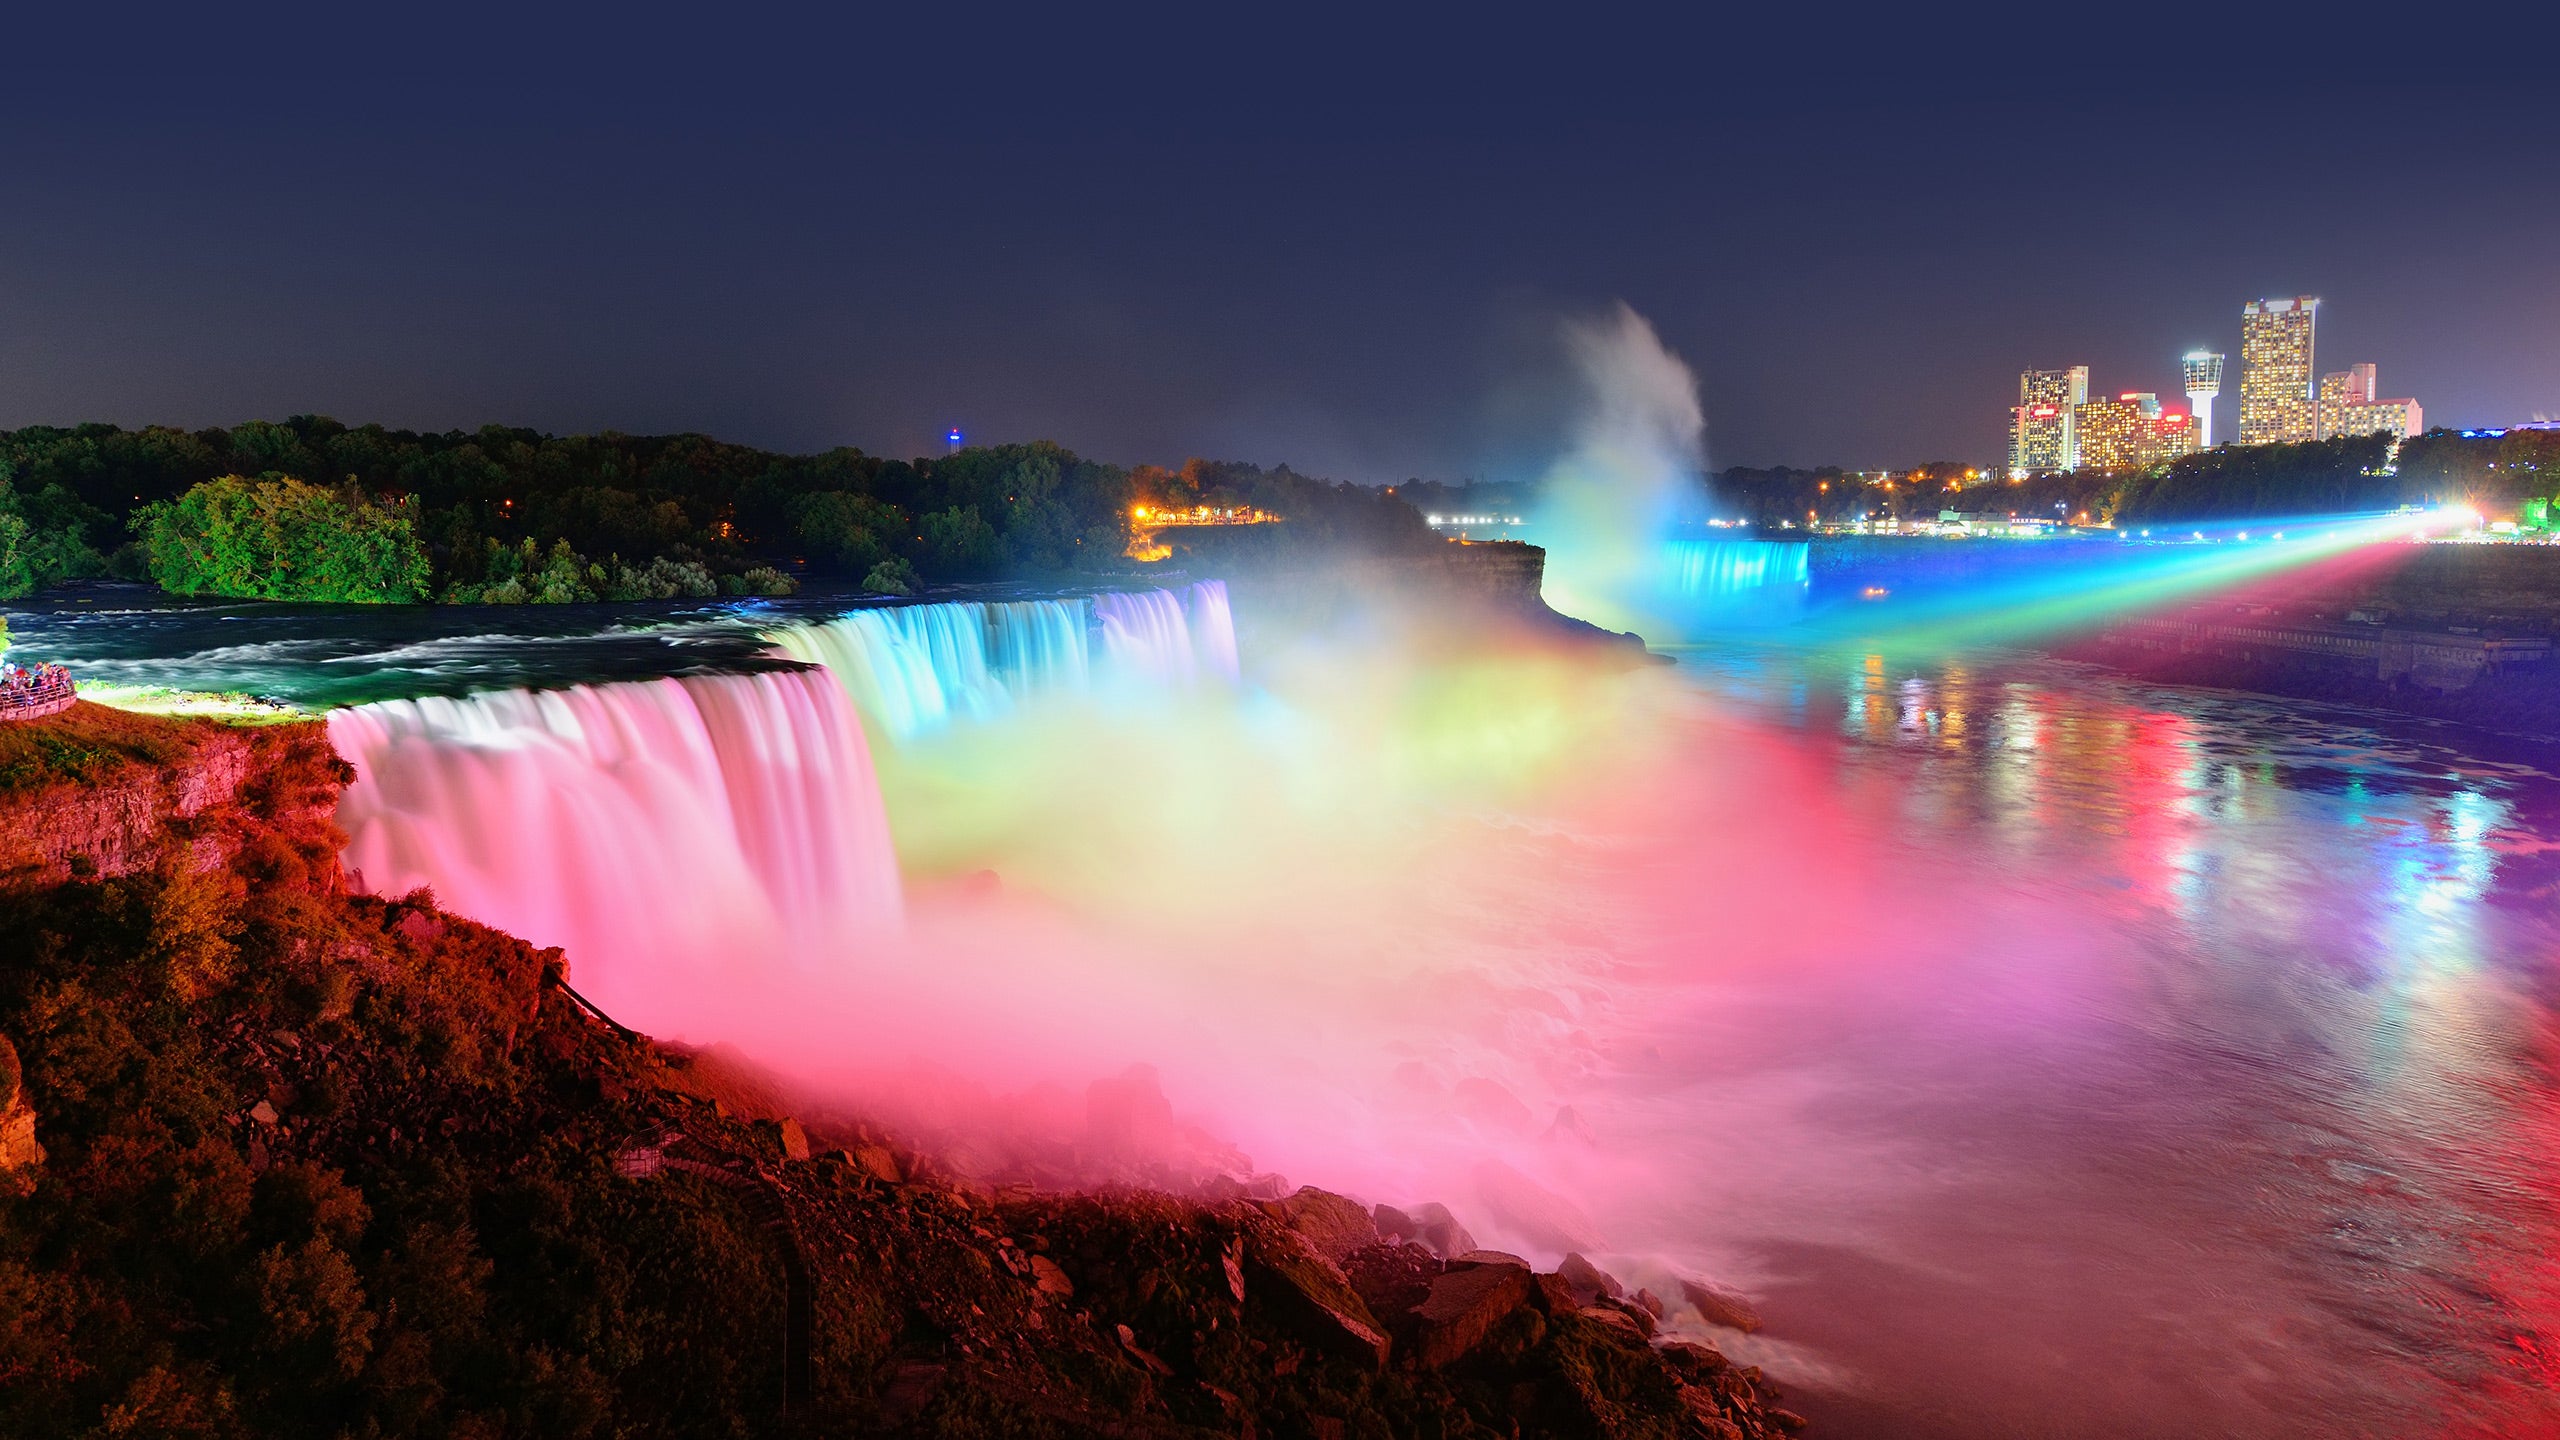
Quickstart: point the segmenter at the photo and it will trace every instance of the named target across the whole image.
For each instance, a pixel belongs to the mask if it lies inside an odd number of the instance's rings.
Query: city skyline
[[[2223,443],[2214,433],[2211,413],[2224,384],[2226,354],[2194,349],[2180,358],[2180,383],[2190,408],[2184,414],[2161,406],[2157,391],[2126,390],[2090,398],[2088,366],[2021,372],[2008,429],[2006,471],[2011,477],[2152,463]],[[2238,427],[2228,444],[2261,445],[2385,433],[2405,438],[2426,430],[2424,406],[2414,397],[2386,398],[2380,395],[2377,362],[2357,362],[2340,371],[2321,372],[2316,343],[2320,296],[2251,299],[2242,305]]]

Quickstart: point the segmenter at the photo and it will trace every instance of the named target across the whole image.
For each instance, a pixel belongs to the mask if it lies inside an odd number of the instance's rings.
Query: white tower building
[[[2198,450],[2211,449],[2213,442],[2211,436],[2213,403],[2221,388],[2225,355],[2198,350],[2184,355],[2182,363],[2184,386],[2195,420],[2195,443]]]

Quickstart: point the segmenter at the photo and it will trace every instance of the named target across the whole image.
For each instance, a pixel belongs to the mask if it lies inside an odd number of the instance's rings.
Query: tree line
[[[896,461],[845,447],[807,456],[772,452],[698,436],[552,435],[519,427],[421,433],[306,416],[201,430],[95,424],[0,431],[0,595],[17,596],[63,579],[106,575],[153,580],[174,593],[317,601],[543,603],[786,592],[805,573],[896,595],[927,583],[1039,577],[1125,567],[1133,507],[1250,504],[1287,516],[1294,539],[1394,546],[1429,541],[1419,516],[1368,488],[1248,465],[1195,460],[1176,470],[1089,461],[1052,442],[973,448],[943,457]]]

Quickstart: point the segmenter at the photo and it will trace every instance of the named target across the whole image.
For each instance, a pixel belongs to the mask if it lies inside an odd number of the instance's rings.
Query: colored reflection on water
[[[1837,794],[1869,818],[1867,866],[1903,872],[1901,931],[1866,966],[1722,988],[1663,1023],[1659,1143],[1697,1166],[1701,1203],[1670,1226],[1729,1240],[1722,1263],[1768,1297],[1770,1368],[1795,1375],[1823,1433],[1842,1435],[2486,1435],[2560,1432],[2553,1357],[2560,1340],[2560,1139],[2552,963],[2560,958],[2560,746],[2289,702],[2162,687],[2023,656],[1911,662],[1863,652],[1740,646],[1683,652],[1683,671],[1712,696],[1813,741]],[[1767,1143],[1703,1136],[1695,1117],[1719,1097]],[[1872,875],[1836,877],[1865,896],[1884,890]]]

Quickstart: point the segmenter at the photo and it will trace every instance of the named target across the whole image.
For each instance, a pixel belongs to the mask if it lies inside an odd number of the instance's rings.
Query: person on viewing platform
[[[0,661],[0,708],[21,709],[61,698],[73,692],[73,683],[69,671],[61,665],[41,662],[31,668]]]

